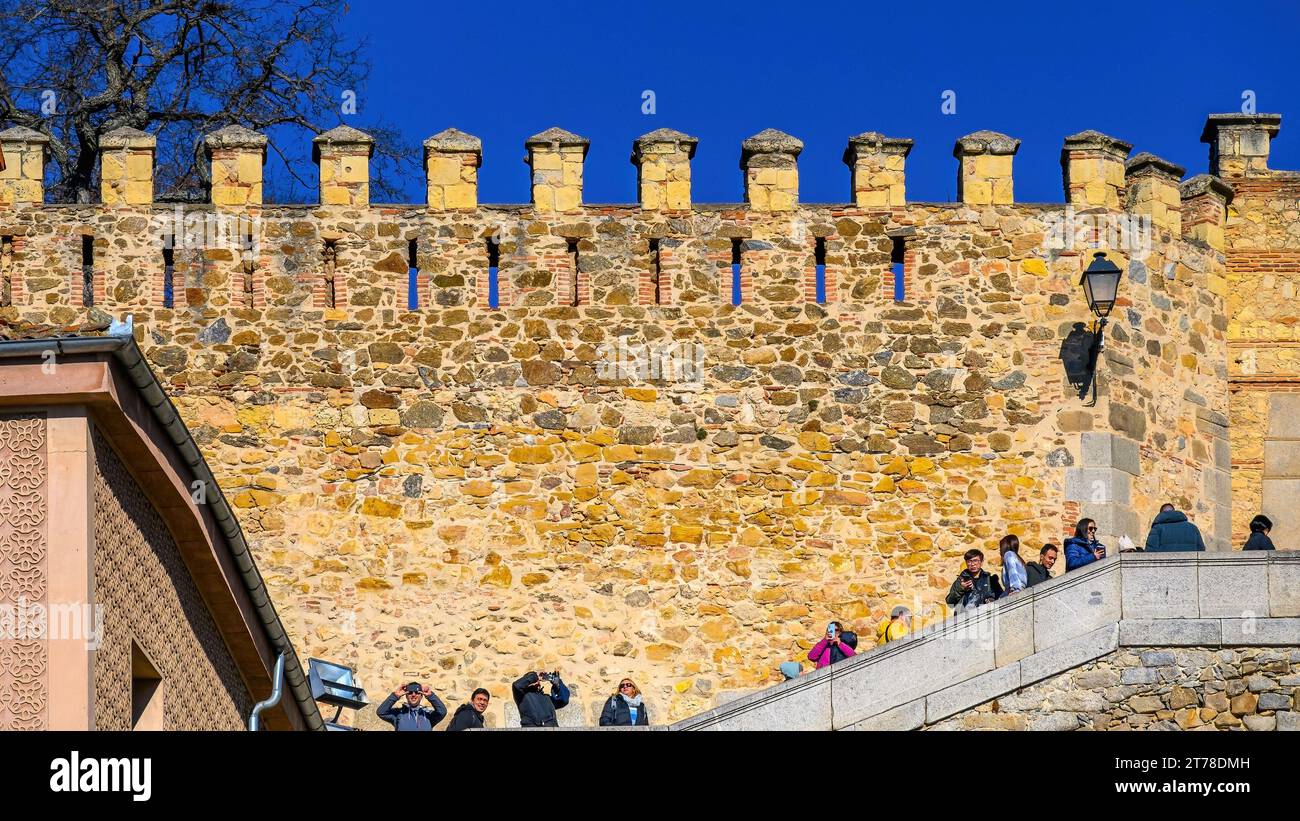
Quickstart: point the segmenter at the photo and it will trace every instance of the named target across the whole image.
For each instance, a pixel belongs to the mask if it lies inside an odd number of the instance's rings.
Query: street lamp
[[[1123,271],[1106,258],[1106,252],[1095,252],[1093,261],[1083,273],[1080,283],[1083,287],[1090,311],[1099,318],[1099,327],[1097,339],[1097,351],[1102,350],[1104,329],[1116,301],[1118,287]]]

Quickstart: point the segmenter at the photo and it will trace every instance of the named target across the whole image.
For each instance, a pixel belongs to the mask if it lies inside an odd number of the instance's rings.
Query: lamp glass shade
[[[1099,317],[1108,317],[1116,301],[1119,283],[1123,272],[1105,257],[1104,253],[1098,251],[1093,261],[1084,272],[1081,280],[1090,310]]]

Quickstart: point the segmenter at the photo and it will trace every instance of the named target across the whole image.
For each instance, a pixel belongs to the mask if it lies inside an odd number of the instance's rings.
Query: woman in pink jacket
[[[826,634],[812,649],[808,655],[809,660],[813,661],[818,669],[829,665],[835,662],[854,655],[854,649],[841,641],[841,624],[835,620],[828,624]]]

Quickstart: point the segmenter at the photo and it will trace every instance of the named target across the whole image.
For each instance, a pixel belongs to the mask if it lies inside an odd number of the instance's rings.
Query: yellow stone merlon
[[[843,161],[851,170],[851,193],[855,204],[861,208],[882,208],[906,206],[904,161],[912,149],[914,141],[907,138],[891,138],[873,130],[851,137],[843,155]]]
[[[266,158],[267,136],[239,125],[230,125],[205,136],[205,152],[211,164],[211,202],[218,207],[260,206],[263,201],[263,167]]]
[[[1181,184],[1180,191],[1182,203],[1182,220],[1183,234],[1186,238],[1201,242],[1218,251],[1224,250],[1227,207],[1232,201],[1234,192],[1231,186],[1218,177],[1203,173]]]
[[[745,173],[745,199],[753,211],[774,212],[794,210],[798,203],[798,183],[797,158],[803,148],[802,141],[786,133],[768,128],[743,141],[740,167]]]
[[[574,211],[582,205],[583,165],[590,141],[585,138],[556,127],[552,127],[525,140],[527,155],[524,160],[532,169],[531,191],[534,208],[538,213]]]
[[[102,135],[99,141],[100,156],[101,198],[103,204],[111,206],[149,205],[153,200],[153,184],[156,137],[140,130],[128,127],[121,127]]]
[[[480,138],[451,127],[434,135],[423,142],[426,177],[428,209],[435,211],[470,210],[478,207],[477,188],[477,174],[482,162],[482,144]]]
[[[1124,201],[1123,192],[1125,181],[1125,162],[1132,148],[1132,144],[1093,130],[1088,130],[1065,137],[1061,158],[1065,196],[1068,203],[1084,207],[1119,208]]]
[[[958,197],[961,202],[970,205],[1010,204],[1014,202],[1012,163],[1021,141],[995,131],[981,130],[960,138],[956,141],[953,154],[959,160]]]
[[[24,208],[43,203],[44,197],[43,181],[45,163],[49,157],[49,137],[37,131],[23,126],[15,126],[0,133],[0,154],[5,158],[0,165],[0,208]]]
[[[1185,172],[1184,168],[1147,152],[1141,152],[1130,159],[1125,166],[1125,180],[1126,208],[1133,214],[1150,216],[1153,227],[1159,230],[1166,230],[1176,237],[1181,235],[1181,208],[1180,181]]]
[[[344,124],[314,137],[312,160],[319,165],[320,201],[321,205],[341,205],[363,207],[369,205],[369,162],[374,150],[374,138]]]
[[[691,178],[690,161],[694,156],[698,139],[673,129],[661,128],[641,136],[634,142],[630,161],[637,169],[639,202],[644,210],[659,211],[685,211],[691,208]]]
[[[1211,174],[1220,177],[1244,176],[1269,173],[1268,162],[1271,139],[1277,135],[1280,129],[1281,114],[1258,114],[1225,113],[1208,115],[1200,141],[1210,144],[1209,170]]]

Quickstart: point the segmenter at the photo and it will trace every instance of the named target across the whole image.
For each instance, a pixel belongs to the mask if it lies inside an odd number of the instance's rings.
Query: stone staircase
[[[1268,553],[1215,552],[1168,554],[1129,553],[1115,556],[949,620],[881,648],[873,648],[837,664],[735,700],[672,725],[671,730],[917,730],[1125,648],[1215,648],[1300,646],[1300,552],[1281,551]]]

